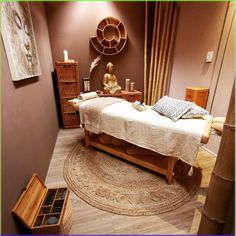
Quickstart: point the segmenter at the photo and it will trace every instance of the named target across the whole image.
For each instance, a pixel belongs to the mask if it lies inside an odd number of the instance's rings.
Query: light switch
[[[214,51],[208,51],[207,54],[206,58],[206,62],[209,62],[207,63],[212,62],[213,56]]]

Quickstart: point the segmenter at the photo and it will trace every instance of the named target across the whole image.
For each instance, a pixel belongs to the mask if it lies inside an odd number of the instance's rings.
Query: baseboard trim
[[[216,157],[217,157],[217,154],[213,152],[207,148],[203,146],[200,148],[202,148],[209,153]]]

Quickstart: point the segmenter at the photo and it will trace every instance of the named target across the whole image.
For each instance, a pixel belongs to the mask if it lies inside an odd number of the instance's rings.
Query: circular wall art
[[[119,20],[113,17],[107,17],[100,21],[100,22],[97,27],[97,36],[94,37],[90,37],[90,41],[94,48],[100,53],[104,55],[114,55],[120,52],[124,47],[126,43],[127,39],[127,34],[124,26],[122,22]]]

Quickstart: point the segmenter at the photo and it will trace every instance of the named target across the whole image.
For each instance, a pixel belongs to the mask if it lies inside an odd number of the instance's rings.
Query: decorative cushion
[[[192,103],[192,105],[191,109],[184,114],[181,118],[199,118],[204,116],[209,115],[209,112],[201,107],[197,105],[194,103]]]
[[[165,116],[170,118],[172,121],[176,121],[183,115],[188,111],[191,109],[193,103],[191,102],[181,100],[168,97],[169,96],[163,96],[152,108],[153,110]]]

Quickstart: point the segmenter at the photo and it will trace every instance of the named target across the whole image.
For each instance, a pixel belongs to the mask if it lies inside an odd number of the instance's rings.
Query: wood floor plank
[[[205,200],[212,170],[215,162],[215,157],[211,154],[202,149],[200,149],[197,160],[196,166],[199,166],[202,170],[203,175],[200,189],[193,199],[183,206],[173,211],[158,215],[150,216],[125,216],[113,214],[96,208],[88,204],[82,200],[72,192],[70,193],[70,197],[72,205],[73,225],[70,234],[196,234],[197,232],[201,217],[201,213]],[[60,129],[55,147],[50,164],[45,184],[49,187],[67,186],[63,176],[63,169],[64,161],[72,149],[83,137],[84,133],[82,129],[76,128],[78,129]]]

